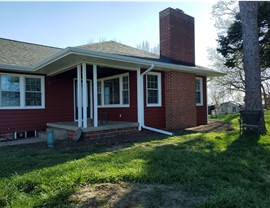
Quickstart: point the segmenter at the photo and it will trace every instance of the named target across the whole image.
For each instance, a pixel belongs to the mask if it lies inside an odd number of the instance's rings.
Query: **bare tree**
[[[248,110],[258,110],[263,111],[262,103],[261,88],[261,72],[260,67],[259,46],[258,23],[258,16],[259,2],[251,1],[250,2],[244,1],[239,1],[240,10],[240,14],[242,22],[243,49],[244,66],[245,76],[245,108]],[[260,134],[266,134],[266,129],[264,121],[260,129]]]
[[[150,47],[150,45],[149,41],[145,40],[141,41],[143,42],[137,44],[137,48],[141,50],[142,50],[153,53],[158,54],[159,54],[160,50],[160,48],[159,44],[153,47]]]
[[[222,35],[226,34],[229,27],[233,22],[234,20],[235,15],[239,12],[239,7],[237,1],[218,1],[212,8],[212,17],[214,18],[215,22],[215,26],[218,31],[218,35]]]

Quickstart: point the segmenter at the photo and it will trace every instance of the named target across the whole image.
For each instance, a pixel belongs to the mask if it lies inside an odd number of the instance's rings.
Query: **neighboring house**
[[[194,18],[187,15],[178,9],[168,8],[160,12],[160,57],[154,54],[146,52],[115,42],[111,41],[74,47],[68,47],[64,49],[40,45],[5,39],[0,39],[0,137],[16,137],[16,132],[30,132],[43,130],[55,122],[76,122],[76,128],[66,127],[70,136],[79,128],[83,129],[84,137],[94,137],[93,128],[99,131],[100,120],[105,115],[107,121],[133,122],[139,130],[143,128],[155,130],[162,129],[171,129],[195,126],[207,123],[207,98],[206,81],[207,77],[218,76],[222,74],[206,68],[195,66],[194,27]]]
[[[220,115],[224,115],[229,114],[240,113],[238,112],[242,109],[242,105],[238,103],[230,101],[229,102],[225,102],[219,105],[218,109],[217,110],[217,114]]]

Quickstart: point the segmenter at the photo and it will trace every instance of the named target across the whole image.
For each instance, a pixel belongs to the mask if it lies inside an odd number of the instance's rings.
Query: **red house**
[[[206,77],[221,76],[218,72],[195,65],[194,36],[194,18],[177,9],[168,8],[160,12],[160,56],[146,52],[115,42],[111,41],[74,47],[68,47],[64,49],[5,39],[0,39],[0,138],[15,138],[30,135],[34,132],[43,130],[48,127],[55,127],[67,130],[69,138],[78,128],[82,129],[84,137],[93,138],[115,135],[144,128],[164,133],[171,129],[195,126],[207,123],[207,100]]]

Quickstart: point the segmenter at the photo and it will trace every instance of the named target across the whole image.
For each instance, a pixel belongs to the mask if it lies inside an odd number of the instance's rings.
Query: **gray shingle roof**
[[[0,38],[0,64],[14,65],[21,66],[32,66],[51,56],[56,53],[62,50],[63,49],[58,48],[35,44],[23,42],[12,40]]]
[[[125,45],[114,41],[105,41],[105,42],[90,44],[78,46],[77,47],[91,50],[96,51],[109,53],[121,55],[132,56],[144,58],[159,58],[159,55],[141,50],[136,48]]]
[[[26,66],[30,67],[33,66],[55,54],[64,49],[53,47],[29,43],[13,40],[8,39],[0,38],[0,64],[12,65],[17,66]],[[121,55],[132,56],[144,58],[159,58],[158,55],[141,50],[113,41],[105,41],[107,42],[96,43],[77,46],[78,48],[82,48],[94,51],[109,53]]]

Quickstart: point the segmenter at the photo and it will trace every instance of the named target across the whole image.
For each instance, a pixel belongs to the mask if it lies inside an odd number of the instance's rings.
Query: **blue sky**
[[[65,48],[65,47],[85,44],[93,42],[97,42],[102,38],[109,40],[116,40],[128,45],[135,47],[139,43],[145,40],[149,41],[152,47],[159,43],[159,12],[167,7],[178,8],[182,10],[187,14],[195,18],[196,65],[208,66],[207,55],[207,47],[215,47],[216,43],[216,33],[213,20],[211,20],[211,14],[212,6],[215,2],[209,2],[201,1],[197,2],[189,1],[181,1],[172,3],[170,2],[0,2],[0,37],[5,38]]]

